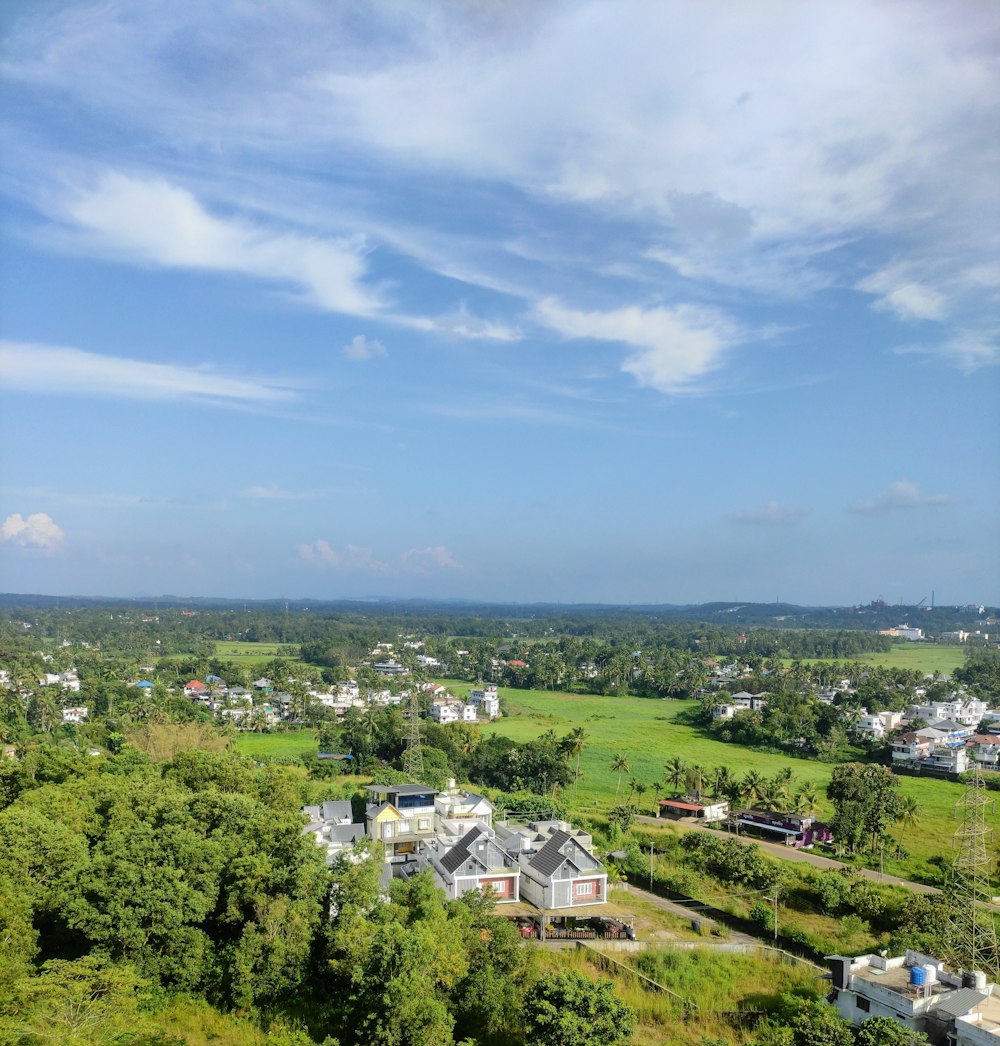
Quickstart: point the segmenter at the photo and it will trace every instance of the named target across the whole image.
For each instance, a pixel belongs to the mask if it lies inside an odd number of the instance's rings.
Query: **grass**
[[[915,643],[896,643],[889,651],[860,654],[855,657],[839,660],[886,667],[904,668],[918,671],[926,674],[937,672],[948,676],[957,668],[965,664],[965,650],[959,646],[917,642]],[[826,658],[806,658],[801,661],[807,664],[819,661],[829,663],[836,659]],[[784,664],[789,665],[793,663],[793,659],[783,659]]]
[[[280,656],[282,648],[289,644],[284,644],[261,642],[219,641],[215,643],[215,656],[220,659],[231,661],[238,664],[263,663]]]
[[[315,753],[317,745],[316,731],[309,729],[272,733],[239,733],[234,741],[234,748],[241,754],[252,757],[295,758]]]
[[[573,970],[589,977],[612,980],[617,995],[637,1013],[638,1023],[632,1042],[638,1046],[657,1046],[666,1042],[674,1046],[700,1046],[706,1037],[734,1044],[747,1042],[748,1034],[738,1030],[717,1011],[771,1009],[780,993],[796,990],[816,993],[816,971],[809,967],[791,965],[758,955],[727,954],[707,948],[691,950],[650,949],[637,955],[614,955],[621,965],[604,966],[584,949],[565,950],[537,956],[540,967]],[[697,1004],[698,1010],[685,1015],[683,1005],[671,996],[648,987],[627,971],[632,966],[681,997]]]
[[[491,724],[482,724],[483,731],[498,733],[516,740],[529,740],[552,728],[559,737],[580,726],[588,733],[581,758],[582,776],[577,789],[567,789],[567,796],[580,817],[594,811],[607,812],[616,802],[617,776],[609,768],[616,752],[626,755],[631,770],[623,776],[619,800],[626,794],[630,776],[649,786],[663,777],[663,765],[674,756],[706,768],[726,765],[737,777],[752,769],[768,777],[789,766],[794,774],[793,786],[812,782],[822,795],[831,776],[834,764],[763,752],[716,740],[701,728],[679,720],[682,715],[696,706],[694,702],[504,689],[502,693],[509,715]],[[886,854],[884,867],[887,873],[935,883],[939,873],[930,859],[941,854],[950,860],[957,823],[953,812],[964,791],[960,784],[935,778],[900,777],[900,792],[915,796],[920,810],[916,827],[895,832],[910,856],[901,862]],[[1000,828],[1000,817],[990,808],[987,819],[994,830]],[[833,809],[822,798],[818,815],[828,817]],[[642,799],[651,808],[654,797],[650,789]]]

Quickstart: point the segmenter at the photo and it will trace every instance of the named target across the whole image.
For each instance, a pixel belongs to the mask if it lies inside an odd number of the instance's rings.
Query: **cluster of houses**
[[[337,718],[341,718],[352,708],[398,705],[411,696],[412,691],[372,690],[363,693],[355,680],[343,681],[324,691],[310,689],[300,698],[276,690],[268,678],[255,679],[250,688],[227,685],[220,677],[209,675],[203,680],[192,679],[183,686],[184,697],[209,709],[239,727],[252,722],[270,728],[286,721],[293,721],[300,715],[303,702],[318,704],[330,710]],[[413,689],[429,693],[431,700],[428,716],[437,723],[472,722],[496,719],[501,715],[499,694],[495,685],[472,689],[464,702],[452,697],[444,686],[428,683],[417,683]],[[152,688],[154,684],[147,679],[132,684],[140,688]]]
[[[607,872],[593,852],[592,836],[558,819],[520,824],[494,820],[495,806],[485,797],[455,787],[453,780],[443,792],[418,783],[367,786],[368,799],[363,821],[353,821],[351,802],[330,802],[302,808],[310,820],[303,831],[314,835],[330,863],[364,837],[383,843],[387,859],[383,879],[406,878],[428,869],[437,885],[452,900],[474,890],[490,889],[499,904],[528,903],[540,912],[578,909],[607,902]]]
[[[833,836],[830,827],[811,816],[778,811],[752,808],[731,812],[729,802],[718,798],[704,799],[688,797],[658,800],[658,813],[660,817],[683,821],[724,824],[736,833],[749,834],[768,840],[776,841],[792,848],[805,848],[832,842]]]
[[[1000,770],[1000,709],[989,708],[986,702],[971,696],[963,689],[958,689],[946,700],[912,704],[905,712],[889,710],[871,712],[866,708],[843,707],[849,731],[859,739],[890,742],[893,767],[924,773],[961,774],[974,767],[986,770]],[[753,694],[742,691],[728,695],[713,707],[713,720],[727,721],[742,713],[761,711],[767,707],[768,693]],[[849,680],[843,679],[819,692],[817,699],[828,704],[834,703],[838,697],[853,693]],[[724,669],[716,681],[720,686],[729,681]],[[925,688],[919,686],[914,693],[919,698],[925,695]]]

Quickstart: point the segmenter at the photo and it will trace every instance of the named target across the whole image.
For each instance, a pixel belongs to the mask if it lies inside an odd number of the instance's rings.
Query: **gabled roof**
[[[550,837],[534,857],[528,862],[531,867],[550,878],[566,859],[566,855],[562,851],[563,846],[568,842],[572,841],[572,837],[565,831],[557,830]]]
[[[441,866],[453,875],[470,856],[470,848],[484,831],[478,824],[472,828],[464,837],[441,858]]]

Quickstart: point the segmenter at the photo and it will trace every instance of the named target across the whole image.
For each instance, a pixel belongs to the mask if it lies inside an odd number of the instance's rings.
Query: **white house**
[[[475,705],[468,703],[461,705],[462,711],[462,721],[467,722],[477,722],[477,709]]]
[[[911,950],[904,955],[891,958],[869,954],[854,958],[839,956],[830,957],[833,1003],[839,1014],[856,1027],[869,1017],[887,1017],[909,1031],[925,1033],[932,1042],[948,1042],[958,1046],[1000,1046],[1000,999],[983,972],[956,973],[948,971],[940,960]]]
[[[607,899],[607,873],[590,848],[592,844],[589,836],[560,821],[530,823],[526,828],[496,825],[497,840],[504,850],[516,857],[521,874],[521,896],[541,909],[572,908],[581,905],[605,903]]]
[[[430,715],[433,720],[438,723],[443,724],[459,721],[459,710],[460,706],[454,703],[442,702],[436,702],[431,705],[430,711]]]
[[[86,706],[77,706],[75,707],[67,707],[62,709],[62,718],[64,723],[82,723],[88,718],[89,710]]]

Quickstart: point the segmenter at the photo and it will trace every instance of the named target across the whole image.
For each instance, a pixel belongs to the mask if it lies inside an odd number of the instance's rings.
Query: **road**
[[[847,868],[874,882],[900,886],[921,894],[940,894],[940,889],[928,885],[911,881],[870,869],[851,865],[808,851],[754,838],[727,833],[722,833],[718,830],[702,824],[682,822],[670,822],[681,826],[685,830],[706,831],[718,837],[721,833],[745,845],[757,845],[767,852],[786,860],[808,864],[821,869],[831,869],[838,870]],[[645,815],[639,815],[636,820],[640,823],[664,827],[664,820]]]

